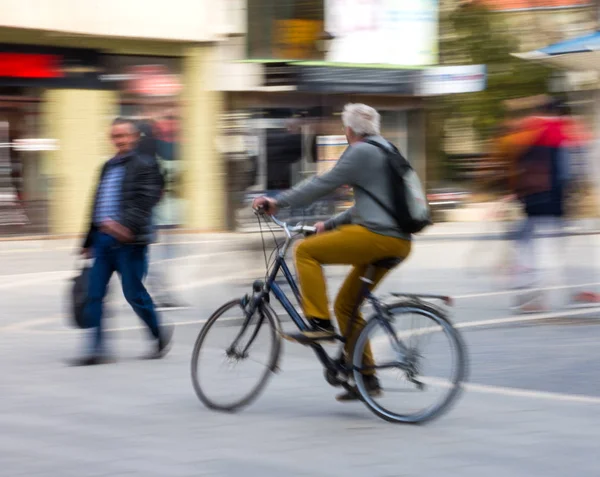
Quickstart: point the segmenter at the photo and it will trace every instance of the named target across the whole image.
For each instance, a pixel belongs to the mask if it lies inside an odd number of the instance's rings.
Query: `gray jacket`
[[[364,192],[360,188],[367,190],[388,206],[393,209],[393,197],[388,176],[388,169],[384,153],[377,147],[362,141],[347,148],[333,168],[323,175],[316,176],[281,194],[276,198],[280,207],[302,207],[310,204],[316,200],[333,192],[342,186],[360,186],[354,189],[355,203],[353,207],[327,221],[326,228],[330,230],[345,224],[354,224],[363,226],[372,231],[379,234],[410,240],[411,236],[400,231],[396,222],[385,210]],[[371,136],[367,138],[387,146],[387,141],[380,136]]]

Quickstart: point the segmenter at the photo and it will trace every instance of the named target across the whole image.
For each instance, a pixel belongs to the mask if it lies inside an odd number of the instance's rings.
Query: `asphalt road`
[[[596,442],[600,423],[600,346],[600,309],[576,310],[563,308],[570,295],[582,289],[599,289],[596,236],[579,237],[562,255],[569,266],[560,274],[559,261],[551,251],[539,258],[545,267],[551,311],[539,315],[513,316],[509,309],[512,295],[498,266],[503,244],[494,241],[448,240],[417,242],[411,259],[385,281],[379,292],[384,296],[393,291],[451,294],[457,299],[451,315],[469,345],[470,377],[462,398],[448,414],[425,426],[392,425],[378,419],[360,404],[338,404],[333,398],[337,391],[325,384],[317,362],[308,350],[285,342],[281,373],[275,375],[258,401],[239,414],[222,414],[207,410],[198,402],[191,385],[189,367],[193,343],[205,319],[222,303],[247,291],[253,279],[260,277],[262,256],[251,250],[241,252],[222,245],[221,237],[179,238],[174,258],[154,264],[167,270],[176,292],[191,308],[166,313],[162,316],[177,325],[174,346],[168,357],[160,362],[139,359],[149,349],[146,334],[119,295],[117,280],[113,283],[110,307],[113,315],[108,323],[111,348],[119,359],[116,364],[92,368],[70,368],[65,362],[82,351],[85,335],[68,327],[64,298],[76,263],[70,242],[0,244],[0,297],[3,305],[0,317],[1,402],[0,411],[0,476],[202,476],[405,476],[537,476],[597,476]],[[328,270],[332,295],[344,275],[343,266]],[[232,331],[225,326],[217,331],[217,338]]]

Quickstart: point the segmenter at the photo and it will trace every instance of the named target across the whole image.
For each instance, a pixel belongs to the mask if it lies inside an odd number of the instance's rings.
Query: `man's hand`
[[[259,197],[254,200],[252,205],[253,209],[257,210],[262,209],[266,214],[270,215],[274,215],[277,213],[278,209],[277,201],[274,198],[264,197]]]
[[[106,234],[110,235],[115,238],[122,243],[128,243],[133,241],[133,235],[131,231],[127,228],[117,222],[113,220],[109,219],[102,223],[100,227],[100,231]]]
[[[326,231],[325,224],[325,222],[318,222],[314,224],[314,226],[316,230],[316,234],[320,234]]]
[[[80,255],[85,259],[90,259],[93,257],[91,248],[82,248],[80,251]]]

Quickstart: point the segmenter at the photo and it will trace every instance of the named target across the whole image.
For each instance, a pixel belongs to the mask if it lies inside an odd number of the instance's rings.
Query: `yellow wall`
[[[50,232],[54,234],[71,234],[84,232],[86,228],[92,196],[97,180],[98,169],[112,152],[108,137],[108,126],[117,113],[117,97],[115,92],[83,90],[48,90],[45,94],[44,113],[45,136],[58,140],[59,150],[48,153],[46,168],[51,180],[49,216]]]
[[[183,188],[184,196],[187,200],[187,215],[186,226],[205,231],[222,231],[226,225],[226,190],[225,169],[223,161],[218,152],[216,142],[219,118],[223,108],[223,94],[215,90],[216,58],[216,48],[209,46],[188,47],[184,57],[184,68],[183,121],[182,146]]]

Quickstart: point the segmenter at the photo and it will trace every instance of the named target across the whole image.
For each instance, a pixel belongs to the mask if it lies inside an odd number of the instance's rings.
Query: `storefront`
[[[48,169],[48,153],[57,147],[55,138],[45,135],[45,103],[47,90],[57,88],[103,88],[95,72],[98,65],[98,55],[94,51],[82,49],[63,49],[40,46],[10,45],[4,44],[0,50],[0,235],[23,234],[46,234],[50,229],[49,202],[52,189],[51,176]]]
[[[84,232],[99,168],[113,151],[107,133],[111,121],[117,116],[131,117],[146,127],[144,132],[156,140],[158,158],[167,182],[167,190],[157,210],[156,224],[170,227],[182,225],[198,230],[223,230],[225,222],[225,201],[214,199],[224,193],[225,185],[221,161],[214,142],[216,131],[215,118],[221,114],[220,92],[213,88],[209,67],[213,60],[211,46],[198,45],[170,49],[178,55],[110,54],[111,50],[4,44],[0,50],[0,236],[42,234],[78,234]],[[214,203],[210,209],[184,206],[190,203]],[[151,45],[131,50],[153,50]],[[185,88],[186,103],[180,100]]]
[[[155,224],[161,227],[176,227],[184,224],[186,215],[185,200],[182,193],[181,124],[182,59],[174,57],[139,56],[127,55],[103,55],[102,60],[104,68],[103,80],[113,85],[119,95],[119,116],[134,119],[142,130],[142,142],[146,152],[151,153],[156,157],[166,182],[166,189],[162,199],[155,211]]]
[[[341,113],[345,104],[352,102],[365,102],[378,109],[382,118],[382,134],[398,146],[423,175],[425,170],[424,139],[424,113],[418,91],[421,74],[417,70],[354,68],[303,65],[296,62],[278,63],[271,62],[264,65],[264,91],[228,93],[226,104],[229,111],[243,118],[239,131],[245,131],[243,143],[246,147],[246,166],[241,159],[237,160],[239,174],[244,174],[246,179],[236,182],[237,190],[229,190],[229,208],[237,212],[230,222],[237,231],[254,231],[259,226],[249,207],[251,200],[260,194],[274,195],[332,167],[347,146],[341,121]],[[342,189],[306,208],[282,212],[289,221],[313,221],[327,218],[351,206],[352,198],[350,189]]]

